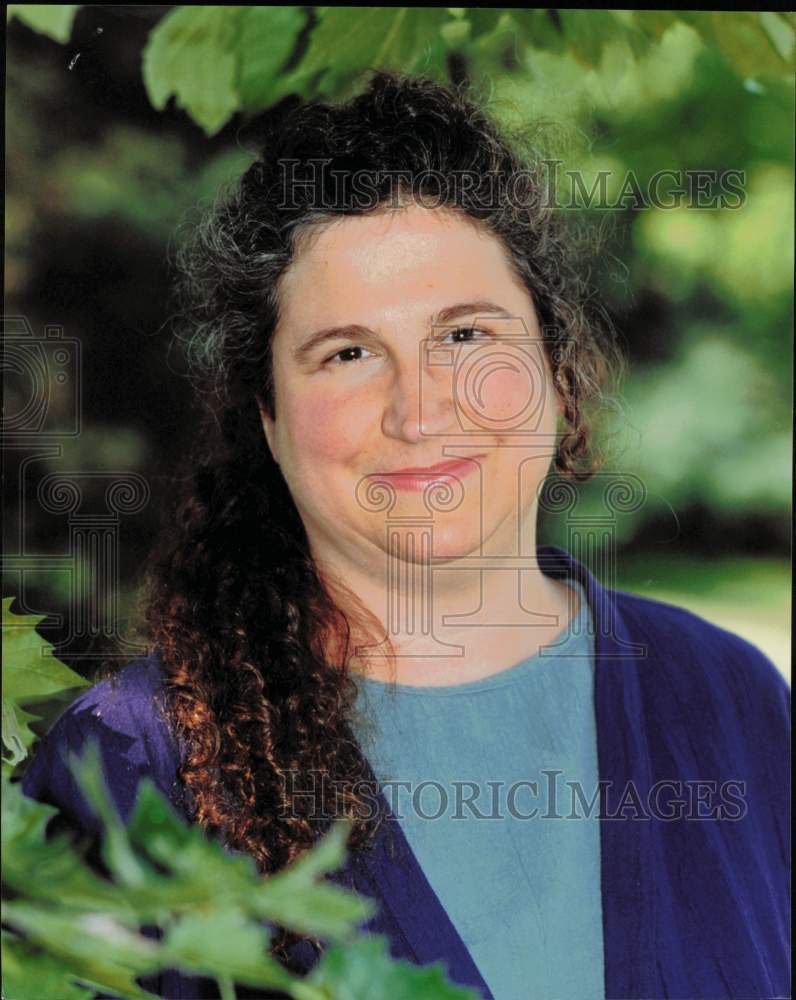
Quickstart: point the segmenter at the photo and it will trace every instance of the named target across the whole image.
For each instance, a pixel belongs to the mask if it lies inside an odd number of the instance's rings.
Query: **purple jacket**
[[[606,998],[766,998],[790,996],[789,833],[789,687],[771,662],[753,645],[681,608],[604,587],[581,563],[559,547],[539,547],[539,564],[549,577],[579,579],[586,590],[596,629],[595,703],[600,781],[605,790],[600,816],[605,992]],[[178,777],[179,749],[157,707],[162,701],[158,661],[154,655],[123,668],[115,685],[105,680],[79,697],[58,720],[40,746],[23,781],[24,793],[59,806],[73,824],[96,831],[97,821],[63,765],[63,749],[78,750],[89,733],[100,741],[110,789],[123,819],[132,813],[139,777],[148,774],[182,814],[189,812]],[[443,961],[452,980],[493,997],[414,856],[395,820],[384,825],[371,851],[352,854],[334,880],[376,899],[380,910],[362,929],[387,935],[392,955],[419,964]],[[145,985],[168,998],[217,997],[215,984],[169,971]],[[293,954],[299,967],[309,968],[313,952],[302,944]],[[677,799],[691,803],[677,813]]]

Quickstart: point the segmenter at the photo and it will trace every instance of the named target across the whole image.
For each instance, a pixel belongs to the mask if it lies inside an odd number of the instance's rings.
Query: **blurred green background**
[[[71,437],[13,439],[6,451],[6,553],[13,555],[3,592],[20,594],[28,611],[56,612],[51,637],[65,641],[61,655],[91,668],[90,650],[102,650],[102,636],[68,645],[70,575],[39,557],[69,554],[65,518],[36,502],[42,477],[55,471],[138,472],[151,485],[152,499],[141,511],[119,519],[118,613],[125,626],[135,623],[140,569],[157,527],[158,499],[192,432],[193,415],[181,357],[168,343],[169,258],[176,228],[212,202],[220,184],[235,177],[252,158],[259,112],[277,102],[321,95],[335,100],[356,90],[366,69],[381,66],[476,84],[493,116],[511,126],[550,120],[558,157],[590,181],[605,171],[609,195],[618,196],[629,172],[644,190],[658,170],[740,172],[742,197],[729,206],[663,208],[626,198],[617,207],[585,207],[579,214],[600,242],[591,274],[631,360],[618,414],[607,431],[607,469],[638,475],[648,494],[641,508],[615,517],[618,586],[685,606],[751,639],[788,674],[790,657],[790,551],[793,258],[794,16],[790,13],[469,9],[9,5],[6,94],[6,316],[25,316],[36,338],[52,323],[80,343],[81,434]],[[71,420],[75,382],[46,386],[49,431]],[[28,373],[6,371],[6,414],[23,413],[31,390]],[[547,516],[541,539],[568,545],[566,520]],[[578,513],[600,512],[601,487],[582,487]],[[85,480],[85,510],[102,513],[102,487]]]

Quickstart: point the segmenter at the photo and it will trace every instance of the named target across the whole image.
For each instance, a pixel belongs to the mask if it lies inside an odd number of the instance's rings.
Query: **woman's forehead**
[[[493,238],[482,223],[451,207],[426,207],[415,201],[395,207],[386,205],[376,210],[361,214],[324,216],[300,228],[294,243],[294,260],[298,259],[320,248],[357,243],[363,240],[387,240],[398,237],[408,232],[418,233],[429,232],[440,236],[461,237],[465,230],[488,240]]]
[[[473,294],[473,282],[477,282],[482,292],[501,289],[518,303],[517,296],[523,291],[507,262],[504,248],[498,239],[473,223],[450,212],[413,206],[405,209],[337,219],[298,242],[294,260],[283,277],[280,290],[281,306],[292,313],[305,314],[320,306],[327,312],[336,304],[344,307],[355,296],[368,298],[375,304],[400,300],[402,295],[420,296],[434,287],[442,294]]]

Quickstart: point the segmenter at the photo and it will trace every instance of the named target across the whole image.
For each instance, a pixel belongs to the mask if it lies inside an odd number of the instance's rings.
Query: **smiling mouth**
[[[407,468],[376,474],[379,479],[387,479],[396,489],[410,491],[423,490],[432,482],[453,478],[460,479],[473,473],[478,467],[477,460],[486,456],[479,455],[469,459],[455,459],[447,460],[426,468]]]

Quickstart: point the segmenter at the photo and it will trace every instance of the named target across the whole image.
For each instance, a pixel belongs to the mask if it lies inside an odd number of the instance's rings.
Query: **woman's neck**
[[[579,599],[576,590],[543,574],[536,561],[535,555],[522,558],[491,556],[485,559],[479,553],[431,567],[427,563],[395,560],[387,572],[385,553],[380,571],[365,572],[358,566],[332,570],[328,563],[318,566],[330,592],[342,610],[350,609],[352,594],[378,624],[378,634],[358,628],[353,614],[350,671],[381,680],[392,680],[397,683],[439,685],[477,680],[522,661],[559,636],[579,611]]]

